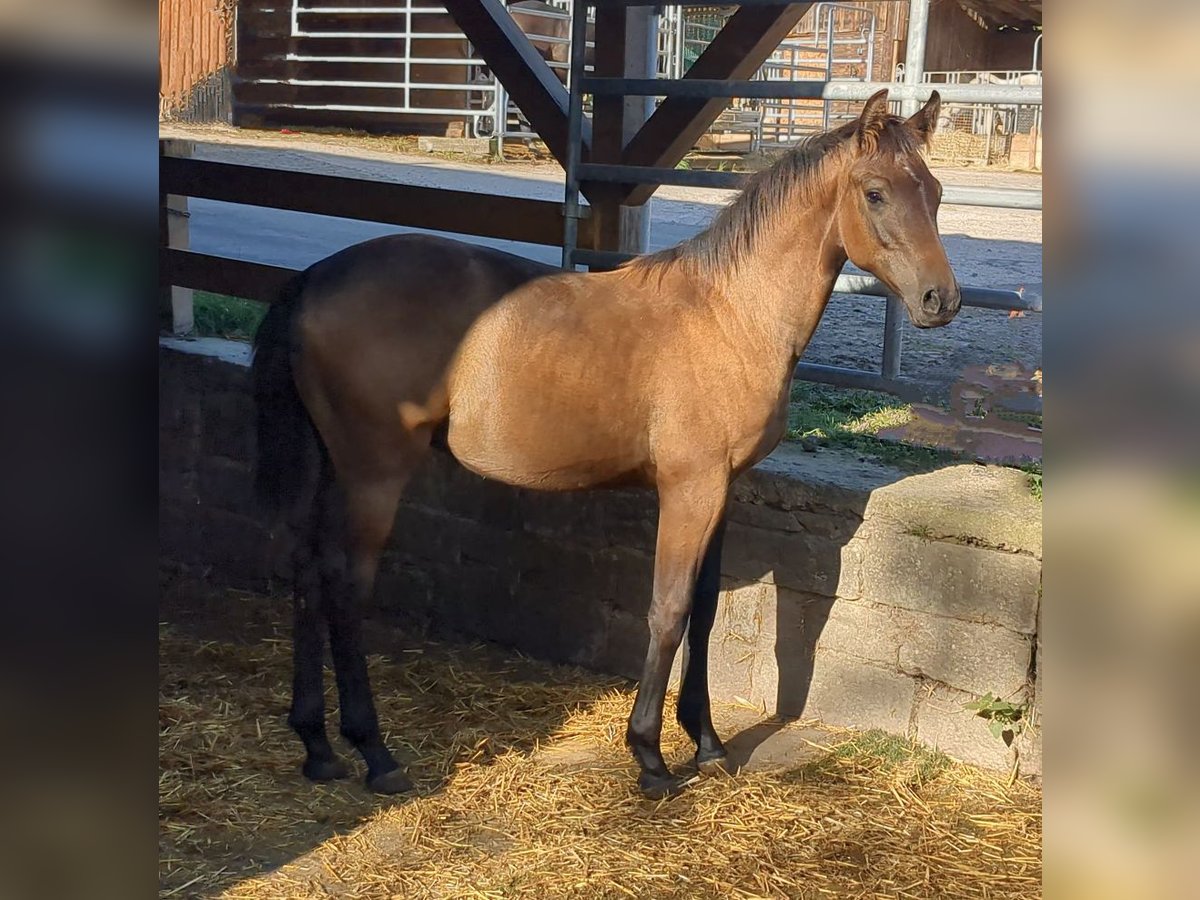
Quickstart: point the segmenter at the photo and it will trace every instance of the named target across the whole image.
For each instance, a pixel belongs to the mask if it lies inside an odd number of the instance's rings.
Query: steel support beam
[[[584,164],[579,167],[579,178],[584,181],[667,185],[724,189],[741,189],[753,173],[724,172],[695,169],[690,170],[642,168],[622,165]],[[1042,210],[1042,194],[1040,190],[1008,188],[991,188],[945,185],[941,205],[960,205],[1032,210]]]
[[[466,36],[557,159],[565,166],[568,152],[567,116],[569,99],[567,90],[516,23],[500,0],[443,0],[443,4]],[[582,156],[588,158],[592,139],[590,124],[584,121],[581,128]],[[587,13],[581,2],[578,11]]]
[[[767,6],[755,5],[742,7],[733,15],[687,72],[684,79],[750,79],[813,4],[809,2]],[[726,99],[674,97],[664,101],[628,144],[621,160],[626,165],[672,168],[685,156],[727,105]],[[655,185],[624,186],[622,202],[631,205],[643,204],[657,190]]]
[[[1042,101],[1042,85],[981,85],[905,84],[890,82],[756,81],[707,78],[686,78],[674,81],[663,79],[624,79],[591,77],[582,80],[583,92],[603,96],[623,95],[662,96],[672,99],[715,100],[724,103],[735,97],[772,99],[779,98],[840,100],[848,101],[865,100],[880,90],[889,90],[889,99],[917,104],[928,100],[935,89],[945,102],[980,103],[1019,105],[1040,105]]]

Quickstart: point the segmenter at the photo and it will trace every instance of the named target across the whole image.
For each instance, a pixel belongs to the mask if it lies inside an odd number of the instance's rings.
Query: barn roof
[[[1023,31],[1032,31],[1042,28],[1042,0],[957,0],[960,6],[979,17],[993,27],[1007,27]]]

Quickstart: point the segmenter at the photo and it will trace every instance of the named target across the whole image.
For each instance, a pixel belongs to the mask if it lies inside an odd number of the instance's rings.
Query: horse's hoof
[[[698,771],[705,776],[712,776],[720,774],[729,774],[728,759],[726,753],[721,755],[702,758],[698,755],[695,760],[695,764]]]
[[[366,783],[367,788],[374,793],[389,795],[403,793],[413,790],[413,784],[401,768],[397,768],[372,777],[368,776]]]
[[[669,773],[662,775],[646,772],[642,772],[639,777],[639,788],[644,797],[651,800],[659,800],[675,796],[682,792],[694,779]]]
[[[335,757],[325,760],[308,758],[302,767],[302,771],[305,777],[312,781],[323,782],[343,779],[349,777],[351,773],[349,766],[339,758]]]

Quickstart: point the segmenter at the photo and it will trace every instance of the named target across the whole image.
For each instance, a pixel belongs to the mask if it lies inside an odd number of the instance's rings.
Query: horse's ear
[[[859,118],[859,128],[860,140],[865,147],[873,147],[879,134],[887,123],[890,115],[888,104],[889,91],[885,88],[872,95],[865,103]]]
[[[926,104],[916,113],[906,121],[906,126],[913,130],[922,143],[927,146],[936,128],[941,102],[940,95],[935,89]]]

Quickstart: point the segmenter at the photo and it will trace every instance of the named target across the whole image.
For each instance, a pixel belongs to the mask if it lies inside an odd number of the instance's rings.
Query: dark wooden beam
[[[687,72],[684,78],[748,79],[755,73],[814,3],[794,3],[775,6],[740,7]],[[666,98],[625,148],[622,163],[629,165],[673,168],[695,144],[728,104],[725,99],[709,100],[685,98]],[[652,185],[622,187],[622,202],[631,205],[643,204],[657,188]]]
[[[444,0],[443,4],[550,150],[562,164],[566,166],[568,95],[566,89],[499,0]],[[583,158],[587,159],[591,144],[590,124],[585,120],[582,134]]]
[[[173,285],[270,303],[278,299],[283,287],[299,270],[217,256],[208,255],[181,249],[162,247],[159,253],[160,281],[168,288]]]
[[[551,201],[418,186],[165,156],[160,158],[159,184],[161,193],[202,198],[418,228],[554,246],[562,246],[562,205]],[[591,222],[580,221],[580,240],[590,240]]]

